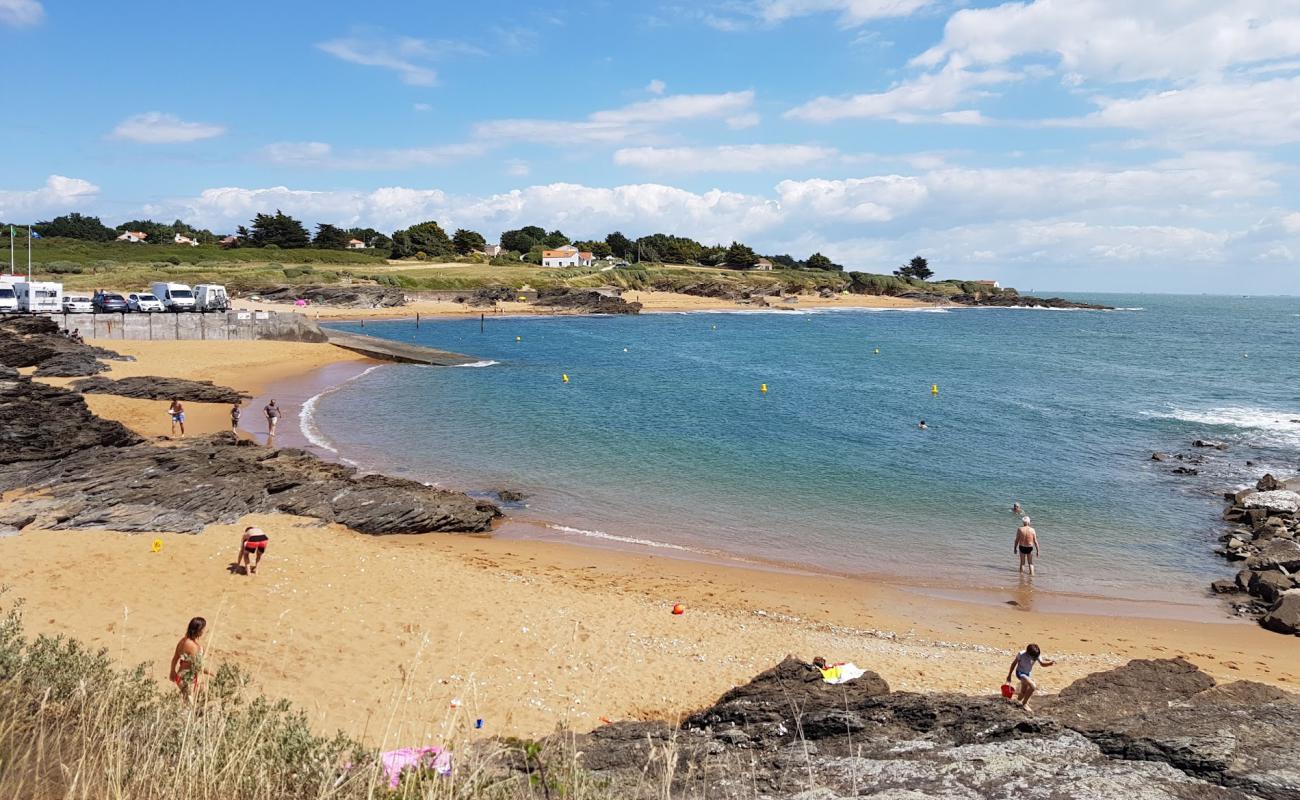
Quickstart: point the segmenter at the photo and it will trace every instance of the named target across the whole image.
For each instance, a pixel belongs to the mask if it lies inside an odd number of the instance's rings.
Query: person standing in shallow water
[[[276,402],[273,398],[264,408],[264,412],[267,420],[268,428],[268,434],[273,437],[275,435],[277,426],[281,411]]]
[[[1036,555],[1041,555],[1035,529],[1031,525],[1031,517],[1023,516],[1021,525],[1016,532],[1014,548],[1019,556],[1019,570],[1022,575],[1027,565],[1030,577],[1035,575],[1034,559]]]
[[[188,623],[186,633],[177,644],[170,665],[170,680],[177,685],[183,698],[192,702],[199,692],[201,675],[207,674],[202,665],[203,653],[198,641],[206,630],[206,620],[202,617],[194,617]]]

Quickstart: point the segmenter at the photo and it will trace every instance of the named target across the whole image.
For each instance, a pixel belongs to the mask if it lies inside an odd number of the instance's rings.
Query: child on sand
[[[170,665],[170,680],[177,685],[183,698],[192,702],[197,695],[200,688],[200,677],[208,673],[202,667],[203,654],[198,642],[206,629],[206,620],[202,617],[195,617],[189,621],[185,636],[177,643]]]
[[[1007,676],[1006,682],[1011,683],[1013,676],[1019,680],[1020,686],[1014,701],[1021,705],[1026,711],[1030,711],[1029,702],[1037,687],[1031,676],[1032,670],[1035,662],[1045,667],[1050,667],[1054,665],[1054,661],[1041,657],[1041,650],[1037,644],[1031,643],[1014,658]]]
[[[242,411],[239,402],[235,402],[230,410],[231,426],[232,432],[237,432]]]
[[[245,568],[245,574],[255,574],[269,542],[269,538],[266,533],[256,526],[249,526],[245,530],[241,540],[240,551],[237,564]]]
[[[169,407],[168,412],[171,418],[171,434],[175,435],[179,426],[181,438],[185,436],[185,414],[183,404],[177,399],[173,399]]]

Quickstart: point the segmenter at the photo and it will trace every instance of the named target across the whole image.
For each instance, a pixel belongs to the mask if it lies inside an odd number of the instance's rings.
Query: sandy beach
[[[124,664],[144,663],[163,682],[171,648],[193,614],[211,620],[211,658],[239,664],[269,694],[301,705],[323,731],[340,728],[375,744],[435,742],[453,719],[484,719],[484,734],[542,735],[561,723],[588,729],[606,720],[673,717],[709,702],[788,654],[853,662],[878,672],[898,690],[945,689],[984,694],[996,692],[1013,652],[1032,639],[1059,662],[1040,677],[1046,691],[1132,658],[1185,656],[1215,677],[1256,679],[1294,690],[1300,683],[1294,641],[1241,621],[1202,622],[1065,613],[1027,588],[972,603],[934,597],[899,585],[726,566],[517,538],[510,528],[493,537],[370,537],[298,517],[254,516],[192,536],[32,531],[1,539],[9,601],[24,599],[28,626],[36,632],[71,635],[108,649]],[[207,379],[257,394],[280,382],[360,357],[332,346],[267,342],[113,342],[100,342],[138,360],[112,363],[110,376],[161,375]],[[149,437],[169,433],[164,403],[90,395],[90,408]],[[266,562],[256,577],[231,573],[240,531],[245,524],[259,524],[272,538]],[[189,404],[191,436],[228,429],[228,407]],[[685,603],[685,615],[670,614],[673,603]]]

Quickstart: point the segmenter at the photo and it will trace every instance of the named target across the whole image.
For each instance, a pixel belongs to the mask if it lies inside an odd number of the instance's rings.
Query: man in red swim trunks
[[[269,538],[266,533],[256,526],[250,526],[245,529],[241,540],[239,557],[237,563],[245,568],[245,574],[255,574],[269,542]]]

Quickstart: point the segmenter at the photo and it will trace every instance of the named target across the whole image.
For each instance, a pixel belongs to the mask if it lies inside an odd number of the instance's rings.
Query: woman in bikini
[[[203,653],[198,641],[206,629],[206,620],[202,617],[195,617],[189,621],[185,635],[177,644],[170,665],[170,680],[177,685],[183,698],[192,703],[200,689],[200,677],[206,673],[202,666]]]
[[[245,567],[245,574],[255,574],[269,542],[267,534],[258,527],[251,526],[246,528],[241,540],[238,564]]]

